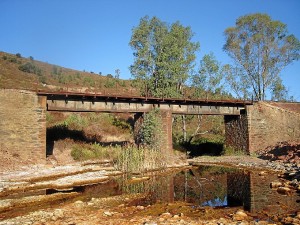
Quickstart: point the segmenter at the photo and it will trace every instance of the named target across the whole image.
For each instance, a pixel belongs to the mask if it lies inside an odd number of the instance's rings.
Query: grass
[[[93,159],[108,160],[106,159],[113,161],[115,168],[121,171],[131,173],[140,173],[146,171],[158,169],[162,169],[166,167],[166,161],[162,156],[160,152],[145,148],[138,148],[134,145],[130,145],[122,147],[118,146],[111,146],[105,147],[97,143],[91,144],[74,144],[72,148],[71,155],[75,161],[76,160],[81,161]]]
[[[221,155],[228,156],[239,156],[248,155],[245,152],[239,149],[235,149],[232,147],[228,146],[224,146]]]
[[[72,149],[71,154],[74,160],[78,160],[82,161],[92,159],[103,159],[116,160],[120,154],[121,150],[121,147],[113,146],[105,147],[97,143],[93,143],[95,144],[77,144],[73,145]]]
[[[0,52],[0,69],[1,79],[0,88],[24,89],[29,90],[37,90],[35,89],[57,91],[62,90],[66,91],[97,92],[115,94],[125,94],[129,95],[131,93],[138,94],[137,89],[132,86],[130,80],[122,80],[114,78],[107,78],[108,75],[104,75],[100,72],[98,73],[82,71],[78,71],[42,62],[35,60],[31,57],[27,58],[3,52]],[[46,86],[42,84],[47,84]]]
[[[161,152],[143,147],[137,148],[138,147],[131,145],[133,146],[127,146],[123,148],[118,157],[116,163],[116,169],[126,172],[135,173],[139,173],[144,171],[157,169],[161,169],[166,167],[166,161],[162,156]]]

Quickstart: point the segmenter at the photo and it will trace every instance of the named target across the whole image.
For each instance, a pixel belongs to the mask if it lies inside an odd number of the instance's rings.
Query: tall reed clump
[[[138,146],[126,146],[122,151],[117,159],[116,168],[122,171],[131,172],[140,172],[148,170],[160,169],[166,167],[166,161],[161,151],[163,144],[162,121],[159,109],[155,109],[146,114],[145,114],[143,123],[137,135]]]
[[[123,148],[117,158],[115,166],[118,170],[131,173],[140,173],[146,171],[165,168],[166,166],[166,162],[160,151],[159,151],[145,147],[139,147],[135,146],[131,145],[133,146],[127,146]]]

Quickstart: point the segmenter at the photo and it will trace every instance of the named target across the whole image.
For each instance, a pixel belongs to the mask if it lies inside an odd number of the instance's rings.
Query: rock
[[[84,204],[82,203],[84,202],[79,200],[74,203],[75,204]]]
[[[277,188],[283,186],[283,184],[281,182],[277,181],[273,182],[271,182],[270,185],[271,188]]]
[[[173,218],[175,219],[179,219],[181,217],[178,215],[174,215]]]
[[[286,217],[284,220],[285,223],[293,223],[293,218],[291,217]]]
[[[256,224],[261,225],[268,225],[269,224],[268,221],[258,221],[258,223]]]
[[[167,218],[171,218],[172,216],[172,214],[168,212],[161,214],[160,217]]]
[[[109,217],[113,215],[111,212],[107,211],[106,211],[102,213],[106,216],[110,216]]]
[[[64,217],[64,213],[62,209],[55,209],[54,214],[53,212],[54,216],[55,216],[59,218],[63,218]]]
[[[279,194],[288,195],[291,193],[291,189],[287,187],[279,187],[277,190],[277,191]]]
[[[143,206],[138,205],[136,208],[139,210],[144,210],[146,208]]]
[[[267,172],[265,171],[261,171],[259,174],[259,176],[263,176],[267,174]]]
[[[233,215],[233,219],[237,221],[241,221],[246,219],[248,216],[243,210],[239,210]]]

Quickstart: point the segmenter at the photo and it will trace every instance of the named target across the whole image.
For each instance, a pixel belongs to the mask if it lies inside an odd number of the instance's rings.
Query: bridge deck
[[[176,114],[206,114],[229,115],[239,115],[241,110],[245,108],[244,106],[253,104],[253,101],[235,100],[236,99],[231,100],[199,99],[187,99],[165,98],[146,97],[136,96],[114,95],[106,95],[95,93],[61,92],[48,92],[40,91],[36,93],[40,96],[47,96],[47,106],[49,111],[86,111],[91,112],[95,111],[110,112],[147,112],[156,107],[165,110],[170,110]]]

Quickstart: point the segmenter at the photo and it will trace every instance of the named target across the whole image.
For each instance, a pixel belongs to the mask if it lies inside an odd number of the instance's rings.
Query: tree
[[[216,96],[217,94],[221,94],[223,87],[221,83],[221,82],[223,78],[222,68],[220,62],[217,61],[213,53],[211,53],[203,56],[202,60],[200,61],[200,65],[198,73],[194,74],[192,77],[192,86],[195,90],[194,97],[207,97],[207,94],[212,94],[212,96]]]
[[[116,69],[115,72],[115,79],[117,79],[117,81],[120,77],[120,69]]]
[[[158,97],[178,97],[182,95],[182,88],[189,76],[190,72],[194,66],[195,52],[199,47],[199,43],[195,43],[191,41],[193,34],[190,27],[184,27],[178,22],[174,23],[169,26],[155,17],[152,18],[146,17],[141,18],[139,25],[133,29],[133,33],[129,44],[134,51],[134,63],[129,67],[133,78],[139,82],[142,94]]]
[[[232,76],[227,79],[235,85],[237,84],[242,86],[241,90],[244,91],[244,95],[253,95],[256,100],[264,100],[268,92],[275,82],[282,81],[278,79],[282,69],[294,61],[299,59],[300,43],[298,39],[293,35],[289,35],[287,29],[286,25],[279,21],[272,20],[268,15],[259,13],[243,16],[237,19],[235,27],[228,27],[225,31],[226,42],[223,49],[236,62],[236,67],[232,67],[227,71]]]

